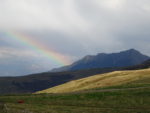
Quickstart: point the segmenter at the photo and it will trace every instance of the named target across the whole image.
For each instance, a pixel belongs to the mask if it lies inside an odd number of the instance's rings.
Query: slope
[[[59,85],[67,82],[73,80],[75,80],[86,77],[101,73],[105,73],[110,72],[115,70],[117,69],[109,68],[102,68],[100,69],[93,69],[81,70],[75,71],[61,72],[53,73],[51,72],[39,73],[26,76],[16,77],[0,77],[0,94],[6,94],[23,93],[31,93],[42,90]]]
[[[69,82],[65,84],[60,85],[52,88],[37,92],[38,93],[62,93],[73,92],[77,91],[86,90],[90,89],[103,87],[114,86],[123,84],[140,80],[150,78],[150,69],[144,69],[142,70],[126,71],[117,71],[109,73],[104,74],[100,74],[93,76],[77,80]]]

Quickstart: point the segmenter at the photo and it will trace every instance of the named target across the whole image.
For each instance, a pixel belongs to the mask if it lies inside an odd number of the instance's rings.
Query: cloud
[[[15,1],[10,0],[6,0],[4,1],[0,1],[1,2],[0,7],[2,9],[0,12],[0,16],[1,20],[0,24],[3,30],[4,29],[28,29],[26,30],[31,29],[46,29],[59,30],[63,30],[65,31],[70,29],[71,26],[73,31],[76,27],[81,29],[85,29],[87,26],[87,24],[84,19],[79,16],[74,7],[74,0],[61,0],[63,1],[58,0],[54,1],[55,0],[42,0],[44,1],[38,0],[13,0]]]
[[[98,1],[100,0],[95,0],[98,5],[101,5],[99,6],[109,10],[118,10],[122,8],[126,1],[127,0],[104,0]]]
[[[24,50],[13,48],[7,48],[1,47],[0,50],[0,76],[13,76],[26,75],[28,74],[41,72],[48,71],[52,68],[56,67],[54,66],[59,66],[58,64],[54,64],[54,62],[44,56],[37,53],[33,51],[29,50]]]
[[[0,56],[1,58],[12,57],[12,56],[17,57],[15,56],[22,57],[39,57],[41,56],[35,53],[36,52],[26,50],[25,52],[25,50],[21,50],[14,48],[6,48],[2,47],[4,48],[0,48]]]
[[[29,58],[31,63],[35,56],[37,60],[36,53],[30,48],[24,45],[18,43],[13,40],[8,39],[8,37],[3,36],[2,32],[17,31],[17,32],[21,31],[30,36],[34,39],[47,46],[54,49],[59,53],[63,54],[70,57],[73,61],[82,57],[88,54],[96,54],[99,52],[115,52],[131,48],[134,48],[139,50],[146,54],[150,55],[150,51],[149,40],[150,35],[149,31],[150,27],[150,1],[148,0],[0,0],[0,47],[6,48],[8,47],[14,49],[13,52],[8,55],[6,56],[11,56],[14,54],[19,57],[24,56]],[[49,62],[49,60],[42,56],[38,62]],[[28,51],[27,53],[22,53],[20,49]],[[52,67],[56,66],[55,62],[51,63]],[[18,51],[18,48],[20,48],[19,52],[15,52],[15,48]],[[32,67],[36,67],[33,63]],[[46,65],[48,68],[48,64],[46,64]]]

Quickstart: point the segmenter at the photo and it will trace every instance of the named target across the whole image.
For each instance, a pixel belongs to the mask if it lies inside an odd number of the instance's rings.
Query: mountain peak
[[[92,58],[94,56],[90,55],[88,55],[83,58],[86,60],[88,60]]]
[[[135,49],[127,49],[129,50],[122,51],[118,53],[113,53],[115,54],[119,54],[126,55],[127,57],[127,55],[131,56],[131,55],[136,57],[137,56],[147,56],[145,55],[144,55],[139,51]]]
[[[116,53],[112,53],[108,54],[104,53],[100,53],[94,56],[90,55],[85,56],[85,57],[78,61],[67,67],[66,70],[62,70],[65,71],[71,71],[84,69],[99,68],[106,68],[119,67],[123,67],[136,65],[141,63],[149,59],[150,57],[147,56],[134,49],[131,49],[123,51]],[[63,69],[65,68],[59,68],[55,70],[57,71],[55,72],[58,72]]]
[[[138,50],[134,49],[130,49],[122,52],[127,52],[136,53],[140,53]]]

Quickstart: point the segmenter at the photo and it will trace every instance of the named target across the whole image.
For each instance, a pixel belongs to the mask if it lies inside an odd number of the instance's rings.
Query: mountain
[[[123,51],[118,53],[114,53],[108,54],[104,53],[100,53],[94,56],[90,55],[86,56],[80,60],[72,64],[72,65],[59,68],[53,69],[52,72],[54,72],[69,71],[85,69],[98,68],[116,67],[124,67],[136,65],[141,63],[149,59],[150,57],[147,56],[134,49],[130,49],[130,50]]]
[[[67,93],[79,91],[95,89],[96,88],[101,88],[110,87],[114,86],[121,85],[128,83],[139,81],[143,81],[143,82],[147,80],[149,81],[150,79],[150,69],[142,69],[144,70],[140,70],[124,71],[116,71],[109,73],[104,74],[100,74],[93,76],[77,80],[73,81],[51,88],[41,91],[37,92],[37,94],[40,93]],[[144,83],[143,86],[141,87],[144,87]]]
[[[120,68],[121,67],[107,68],[97,68],[85,69],[73,71],[57,72],[51,72],[39,73],[26,76],[16,77],[0,77],[0,94],[6,94],[23,93],[32,93],[34,92],[43,90],[49,88],[59,85],[63,84],[70,81],[79,79],[91,76],[98,74],[101,74],[110,72],[118,70],[131,70],[142,69],[149,68],[150,66],[150,60],[148,60],[143,63],[139,65],[131,66]]]
[[[132,70],[145,69],[150,68],[150,59],[148,60],[147,60],[140,64],[136,65],[123,68],[125,70]]]

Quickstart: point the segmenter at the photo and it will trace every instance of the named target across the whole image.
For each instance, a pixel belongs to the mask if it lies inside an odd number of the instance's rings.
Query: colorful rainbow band
[[[37,40],[33,40],[33,38],[23,33],[13,32],[7,32],[5,33],[8,38],[12,38],[14,40],[18,41],[18,42],[23,44],[29,47],[38,53],[42,54],[52,61],[53,61],[61,66],[67,65],[70,64],[70,60],[67,60],[69,59],[65,56],[61,54],[60,54],[52,49],[47,48],[46,46],[41,43],[40,44]]]

